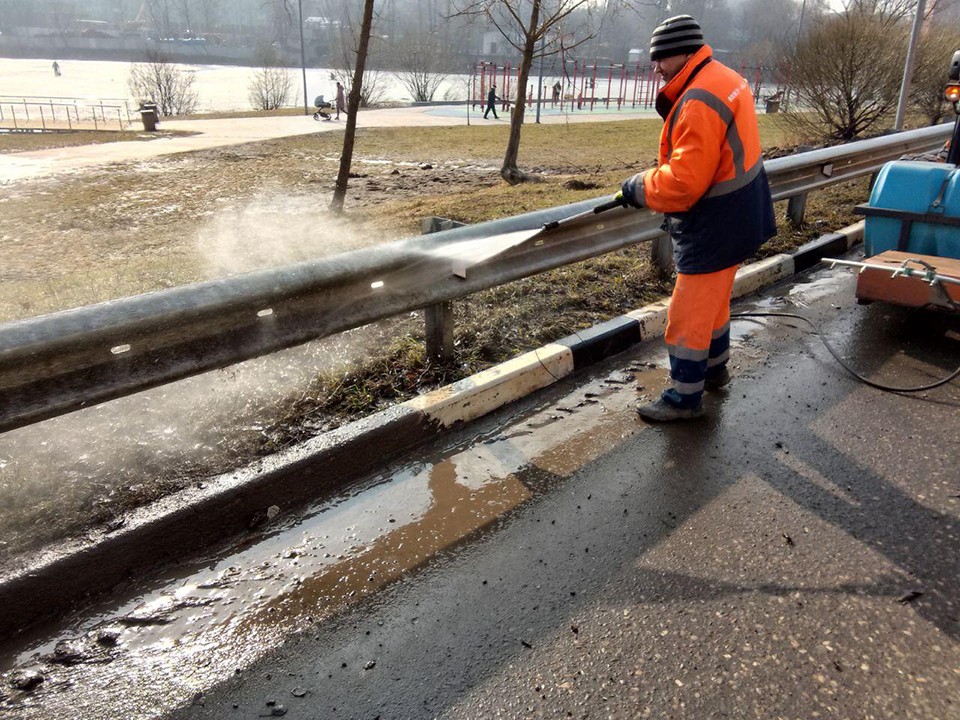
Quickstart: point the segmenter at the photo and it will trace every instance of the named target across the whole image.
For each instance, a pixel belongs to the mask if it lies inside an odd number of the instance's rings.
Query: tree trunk
[[[345,133],[339,169],[330,209],[337,214],[342,214],[352,160],[355,137],[357,113],[360,105],[362,84],[371,33],[374,4],[374,0],[364,0],[364,10],[357,52],[357,57],[352,84],[347,104],[347,113]]]
[[[527,85],[537,40],[536,32],[538,27],[539,21],[540,0],[532,0],[530,20],[527,30],[525,42],[520,65],[518,71],[516,101],[511,117],[510,134],[500,174],[502,179],[512,185],[518,184],[528,179],[527,174],[519,170],[517,162],[520,144],[520,140],[525,110]]]

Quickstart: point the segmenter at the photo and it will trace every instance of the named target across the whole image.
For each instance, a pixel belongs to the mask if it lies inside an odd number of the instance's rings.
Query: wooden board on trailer
[[[940,283],[932,285],[921,277],[894,276],[892,272],[873,268],[864,268],[858,278],[856,296],[859,301],[882,301],[910,307],[922,307],[933,305],[946,309],[957,310],[949,301],[960,305],[960,285],[948,283]],[[866,259],[869,264],[890,266],[891,270],[900,267],[905,260],[920,260],[935,268],[935,272],[939,275],[960,279],[960,260],[891,250],[879,254]],[[923,266],[917,263],[911,263],[911,268],[923,272]]]

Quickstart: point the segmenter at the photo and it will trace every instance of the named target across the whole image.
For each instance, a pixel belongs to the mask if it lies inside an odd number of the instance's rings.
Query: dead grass
[[[192,133],[180,131],[159,131],[152,133],[131,130],[122,132],[114,131],[12,132],[0,133],[0,153],[14,153],[71,147],[114,142],[149,141],[166,138],[191,135]]]
[[[660,126],[659,121],[525,127],[521,166],[542,172],[545,182],[512,187],[500,182],[497,171],[506,136],[504,127],[478,127],[366,130],[359,136],[345,222],[336,222],[325,211],[340,151],[336,133],[188,154],[85,174],[0,187],[0,320],[9,320],[317,256],[418,233],[420,219],[434,214],[471,223],[612,193],[626,174],[653,162]],[[259,415],[255,428],[223,428],[215,449],[200,460],[180,458],[176,463],[145,458],[76,483],[72,494],[38,488],[28,503],[14,478],[0,482],[0,504],[17,509],[6,517],[0,550],[0,563],[31,547],[99,523],[108,523],[126,510],[423,391],[459,379],[515,355],[647,303],[670,292],[652,273],[645,248],[639,246],[479,293],[455,305],[457,353],[445,366],[429,362],[423,352],[421,319],[409,316],[388,322],[386,350],[317,377],[305,388]],[[781,234],[763,248],[764,256],[786,250],[856,220],[850,209],[867,196],[865,179],[815,193],[808,200],[808,225],[789,229],[779,208]],[[776,118],[762,117],[765,146],[781,148],[790,142]]]
[[[519,161],[523,169],[553,174],[560,173],[592,174],[653,163],[656,158],[662,124],[658,119],[630,119],[616,122],[524,125]],[[359,129],[355,153],[367,159],[385,159],[397,162],[436,163],[458,162],[500,166],[510,128],[505,124],[425,128],[395,128]],[[303,136],[283,141],[290,151],[330,153],[339,157],[342,136],[339,132],[315,136]],[[777,147],[796,144],[791,133],[777,115],[763,115],[759,117],[762,141],[765,147]]]

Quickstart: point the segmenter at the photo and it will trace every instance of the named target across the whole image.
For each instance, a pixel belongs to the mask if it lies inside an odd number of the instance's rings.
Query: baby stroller
[[[332,104],[325,100],[323,94],[315,98],[314,103],[317,110],[313,115],[313,119],[318,121],[322,119],[329,122],[332,118],[333,108]]]

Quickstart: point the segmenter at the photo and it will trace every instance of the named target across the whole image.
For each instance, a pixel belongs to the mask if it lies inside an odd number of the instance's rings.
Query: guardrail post
[[[807,194],[803,193],[789,198],[787,209],[787,216],[791,226],[798,227],[802,226],[804,219],[807,198]],[[807,145],[801,145],[796,148],[799,153],[805,152],[815,149],[811,146]]]
[[[807,196],[805,193],[788,198],[787,215],[790,224],[795,227],[799,227],[803,225]]]
[[[668,234],[661,234],[651,241],[650,259],[657,273],[658,277],[662,280],[668,279],[672,275],[673,269],[673,245],[672,240]]]
[[[451,301],[446,301],[424,308],[426,353],[429,359],[446,361],[451,359],[454,354],[454,320],[453,305]],[[462,223],[439,217],[429,217],[421,220],[422,235],[463,226]]]
[[[446,361],[451,359],[454,354],[454,324],[453,303],[448,301],[432,305],[424,308],[425,322],[425,332],[426,352],[429,359]]]

